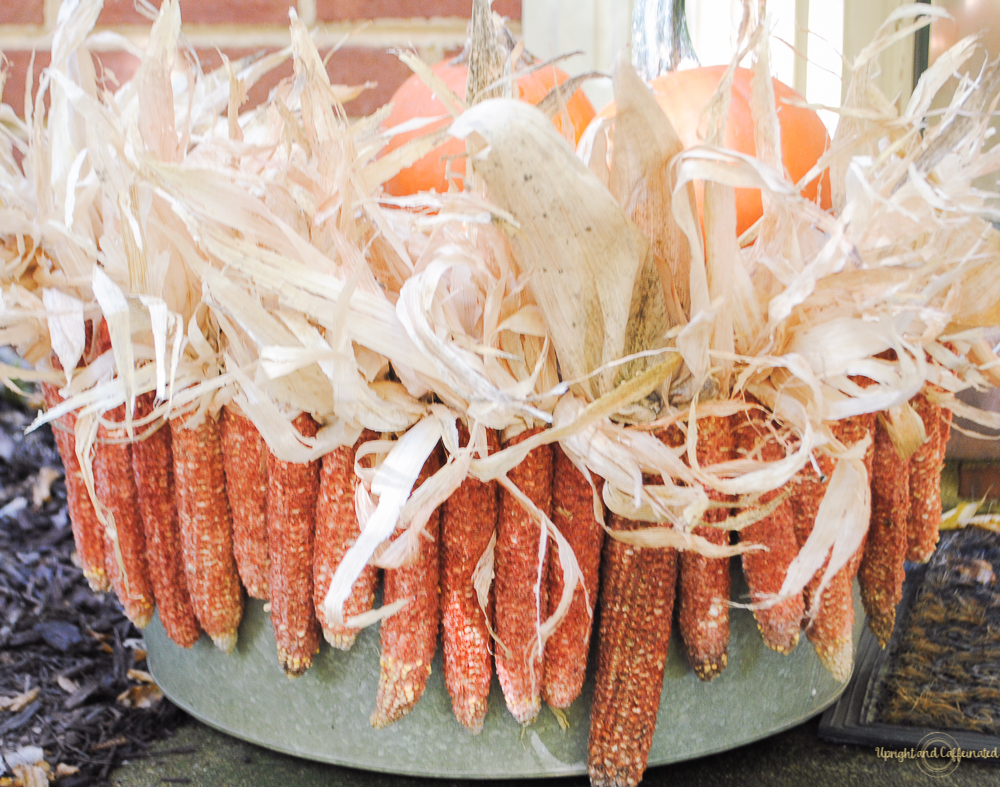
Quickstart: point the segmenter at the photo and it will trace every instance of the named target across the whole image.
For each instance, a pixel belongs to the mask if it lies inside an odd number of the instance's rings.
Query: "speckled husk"
[[[584,682],[593,618],[593,606],[596,602],[604,531],[594,514],[594,502],[592,489],[587,479],[572,463],[557,443],[554,447],[552,514],[553,523],[568,541],[583,575],[584,587],[576,586],[571,605],[565,617],[546,642],[544,654],[545,670],[541,698],[553,707],[565,709],[579,696]],[[559,561],[558,545],[550,541],[546,572],[549,616],[554,612],[564,589],[563,574]]]
[[[125,428],[108,428],[101,424],[98,429],[98,442],[95,450],[94,467],[95,488],[98,500],[108,518],[113,519],[114,535],[110,523],[105,532],[105,567],[113,588],[123,606],[126,616],[139,628],[144,628],[151,620],[154,608],[154,593],[147,562],[145,539],[132,467],[132,450],[130,444],[110,442],[129,439]],[[105,414],[107,420],[119,422],[125,419],[125,406],[121,405]]]
[[[894,626],[897,606],[902,597],[902,590],[905,573],[904,565],[908,545],[907,526],[909,507],[909,464],[899,456],[883,424],[879,421],[876,425],[873,468],[871,479],[871,516],[867,540],[858,574],[862,600],[868,619],[868,625],[884,649],[887,644]]]
[[[196,616],[202,628],[223,652],[231,653],[235,646],[244,603],[232,546],[232,522],[226,494],[220,427],[217,419],[206,413],[196,429],[185,428],[191,414],[170,419],[170,424],[179,528],[188,588]]]
[[[501,489],[495,562],[496,633],[502,645],[496,647],[496,668],[508,709],[521,724],[534,722],[541,708],[541,688],[544,678],[544,661],[538,645],[539,610],[547,610],[546,583],[540,582],[540,599],[536,598],[535,587],[539,580],[538,552],[540,537],[540,525],[507,490]],[[551,515],[552,475],[552,448],[546,445],[533,449],[519,465],[507,473],[508,478],[547,515]],[[505,445],[517,444],[539,430],[533,429],[520,433]]]
[[[145,438],[132,444],[132,466],[144,532],[150,576],[161,622],[168,636],[181,647],[190,647],[199,639],[201,630],[194,612],[187,585],[180,539],[173,472],[172,444],[170,427],[161,421],[157,430]],[[155,395],[148,393],[137,398],[136,415],[141,418],[147,417],[153,409]]]
[[[604,545],[597,649],[597,667],[594,695],[591,703],[588,766],[591,785],[597,787],[635,785],[642,779],[655,730],[663,682],[677,580],[677,554],[675,550],[633,547],[608,537]],[[630,530],[643,525],[611,514],[608,522],[612,530]]]
[[[408,564],[396,569],[386,569],[383,573],[383,604],[388,605],[405,598],[411,601],[398,612],[381,622],[380,635],[380,671],[375,711],[370,719],[372,727],[381,728],[398,720],[411,711],[424,692],[437,643],[437,635],[440,622],[439,555],[440,509],[433,511],[425,526],[425,536],[421,536],[418,555]],[[442,460],[436,449],[426,461],[416,482],[415,488],[437,471]],[[403,531],[397,530],[392,540],[401,536]]]
[[[907,559],[916,562],[926,562],[934,552],[938,540],[942,509],[940,490],[940,479],[944,453],[942,441],[945,434],[942,422],[942,408],[930,402],[924,394],[920,393],[910,402],[924,423],[927,440],[909,459],[909,486],[910,504],[907,529],[908,535]]]
[[[728,558],[709,558],[691,551],[683,551],[679,556],[678,622],[689,664],[701,680],[710,681],[719,675],[728,664],[730,575]],[[697,456],[700,465],[712,465],[735,458],[735,441],[729,418],[708,416],[698,419]],[[698,526],[692,532],[719,546],[730,543],[728,531],[708,526]],[[705,512],[705,522],[722,522],[728,517],[728,509],[715,508]],[[711,500],[726,502],[727,497],[709,490]]]
[[[221,422],[221,435],[226,481],[226,490],[233,521],[233,550],[239,574],[249,596],[266,601],[269,597],[269,565],[266,516],[267,478],[267,451],[265,442],[253,422],[231,404],[223,408]]]
[[[313,573],[316,506],[319,493],[320,461],[294,463],[280,460],[268,449],[267,458],[268,487],[266,512],[270,571],[269,581],[272,626],[274,630],[279,663],[289,678],[301,676],[311,665],[320,645],[320,627],[313,608]],[[300,413],[292,423],[302,436],[314,437],[318,429],[316,422],[306,413]]]
[[[475,735],[481,732],[488,707],[487,701],[493,672],[492,644],[484,611],[480,608],[473,582],[473,573],[496,530],[499,507],[497,482],[483,483],[472,477],[466,479],[441,508],[441,546],[442,630],[445,684],[452,701],[453,712],[460,723]],[[488,430],[489,452],[499,450],[499,439],[495,431]],[[469,438],[468,429],[459,423],[460,445],[467,445]]]
[[[739,542],[749,544],[763,544],[768,550],[748,551],[742,555],[742,566],[750,591],[752,601],[756,602],[778,594],[786,577],[789,565],[798,553],[798,544],[795,536],[792,505],[786,498],[771,514],[739,531]],[[801,622],[805,607],[802,592],[769,607],[754,610],[754,615],[764,643],[775,652],[787,654],[794,650],[799,640]],[[758,409],[733,417],[739,455],[756,456],[759,460],[769,462],[781,460],[786,453],[766,428],[763,415]],[[759,504],[766,505],[782,494],[782,490],[775,490],[761,495]]]
[[[360,629],[328,622],[324,608],[324,602],[335,572],[349,548],[354,544],[360,533],[355,506],[355,491],[357,480],[355,469],[356,448],[361,444],[378,438],[378,434],[367,429],[353,446],[343,446],[325,455],[322,460],[320,475],[320,489],[316,509],[316,530],[314,546],[313,581],[314,586],[313,599],[316,616],[320,622],[324,637],[331,646],[341,650],[348,650],[353,644]],[[374,566],[368,565],[363,569],[344,604],[343,615],[345,619],[371,610],[374,602],[374,594],[378,573]]]
[[[69,413],[52,424],[53,435],[64,466],[68,509],[77,554],[85,577],[91,589],[97,592],[105,592],[112,589],[105,566],[104,541],[104,527],[98,519],[76,455],[75,431],[76,413]],[[63,401],[56,385],[43,382],[41,386],[47,409],[51,409]]]

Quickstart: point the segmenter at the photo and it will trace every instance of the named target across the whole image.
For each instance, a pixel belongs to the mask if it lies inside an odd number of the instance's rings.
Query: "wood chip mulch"
[[[141,634],[125,617],[115,596],[92,593],[76,563],[61,463],[48,427],[24,436],[24,429],[33,419],[36,411],[5,396],[0,402],[0,756],[0,787],[14,787],[28,782],[25,767],[62,787],[104,784],[112,768],[125,761],[146,756],[148,743],[167,737],[187,716],[162,696],[147,672]],[[22,764],[44,754],[33,767]]]

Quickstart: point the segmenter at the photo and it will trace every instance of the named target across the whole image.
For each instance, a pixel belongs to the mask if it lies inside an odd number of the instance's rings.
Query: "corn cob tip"
[[[579,690],[574,686],[567,688],[563,686],[553,687],[547,683],[542,689],[542,700],[553,709],[563,711],[568,709],[579,695]]]
[[[633,769],[625,769],[608,762],[605,770],[593,765],[588,768],[588,773],[591,787],[636,787],[641,780],[645,769],[644,764],[638,765]]]
[[[696,663],[692,663],[692,668],[699,679],[705,682],[709,682],[718,676],[726,667],[728,663],[728,654],[723,653],[716,661],[705,661]]]
[[[773,651],[785,655],[790,655],[797,647],[800,636],[800,630],[797,625],[793,628],[786,626],[783,630],[772,626],[764,626],[758,622],[758,629],[766,646]]]
[[[479,734],[483,731],[485,715],[488,709],[487,701],[474,698],[463,703],[453,702],[453,711],[457,721],[474,736]]]
[[[356,639],[357,634],[354,632],[336,632],[328,631],[325,627],[323,633],[325,639],[330,646],[336,649],[344,651],[350,650]]]
[[[431,666],[420,661],[413,663],[402,663],[383,650],[380,660],[380,672],[375,711],[369,722],[374,729],[381,729],[397,721],[410,712],[422,694],[431,672]]]
[[[152,604],[144,605],[142,609],[134,613],[130,617],[132,623],[141,630],[145,629],[152,620],[154,608]]]
[[[84,575],[91,590],[95,592],[102,593],[109,592],[111,589],[110,581],[105,571],[102,569],[93,568],[85,571]]]
[[[906,560],[913,563],[922,564],[926,564],[936,549],[937,539],[934,544],[928,548],[923,548],[916,546],[911,546],[906,555]]]
[[[868,626],[870,630],[875,636],[878,641],[881,648],[886,649],[893,630],[895,621],[895,609],[893,608],[884,614],[878,615],[870,615],[868,618]]]
[[[818,646],[814,644],[817,655],[821,663],[838,682],[845,683],[850,679],[853,668],[853,642],[849,639],[844,640],[837,640],[828,645]]]
[[[231,655],[235,648],[238,636],[237,632],[235,631],[211,637],[212,640],[219,649],[227,655]]]
[[[302,676],[311,667],[313,658],[312,655],[293,655],[280,647],[278,650],[278,661],[288,679],[294,679]]]
[[[527,726],[532,724],[537,720],[541,707],[541,697],[537,695],[531,698],[526,698],[519,702],[512,704],[508,701],[507,706],[509,711],[522,726]]]

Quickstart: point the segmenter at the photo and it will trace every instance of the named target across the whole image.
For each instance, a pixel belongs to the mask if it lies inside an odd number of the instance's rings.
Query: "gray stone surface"
[[[817,721],[813,720],[761,741],[719,754],[686,762],[650,768],[642,784],[651,787],[844,787],[848,785],[887,787],[970,787],[1000,784],[1000,766],[995,762],[962,761],[951,775],[927,776],[913,760],[901,762],[879,758],[874,748],[828,744],[817,737]],[[150,787],[172,783],[163,781],[189,779],[191,787],[406,787],[445,787],[470,783],[466,780],[427,779],[361,771],[297,758],[263,749],[194,723],[179,730],[172,739],[155,745],[152,757],[127,764],[113,773],[109,782],[116,787]],[[491,782],[498,787],[585,787],[586,777],[573,776],[554,779],[503,779]],[[157,751],[196,746],[196,752],[156,756]]]

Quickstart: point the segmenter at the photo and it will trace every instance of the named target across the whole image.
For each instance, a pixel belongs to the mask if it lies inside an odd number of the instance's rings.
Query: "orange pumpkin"
[[[686,148],[704,143],[697,133],[701,117],[725,70],[724,65],[671,72],[653,79],[650,85],[659,104],[673,125]],[[825,126],[816,113],[811,110],[785,103],[790,100],[802,100],[798,93],[783,83],[773,79],[773,84],[780,127],[782,158],[787,176],[795,183],[808,172],[829,146],[830,142]],[[734,75],[731,100],[724,137],[725,147],[750,155],[755,155],[754,129],[750,107],[750,70],[740,68]],[[747,230],[762,215],[762,203],[759,189],[736,189],[738,235]],[[819,193],[819,203],[825,210],[832,206],[829,171],[824,172],[801,191],[805,198],[815,201]],[[695,186],[699,217],[703,207],[703,188],[699,182]],[[613,117],[615,109],[613,102],[600,113],[601,118]]]
[[[385,190],[392,196],[404,196],[420,191],[434,190],[442,193],[447,191],[446,166],[459,185],[465,173],[465,142],[457,139],[449,139],[408,169],[404,170],[385,184]],[[444,106],[421,79],[414,73],[403,83],[392,97],[392,111],[383,125],[388,128],[415,117],[431,117],[447,114]],[[561,84],[569,78],[567,73],[553,67],[542,67],[518,79],[519,99],[535,104],[541,101],[556,84]],[[443,61],[433,67],[433,71],[459,97],[465,98],[468,64]],[[583,92],[578,90],[566,103],[577,141],[596,113]],[[395,136],[387,146],[386,153],[394,150],[410,139],[429,130],[444,127],[449,121],[444,119],[421,129]],[[561,131],[562,118],[558,114],[554,119],[555,127]]]

